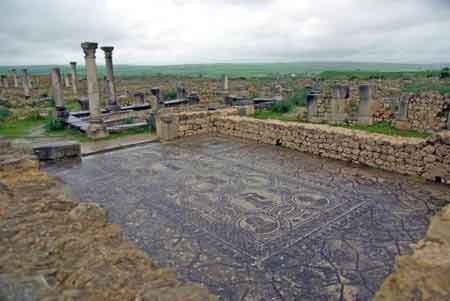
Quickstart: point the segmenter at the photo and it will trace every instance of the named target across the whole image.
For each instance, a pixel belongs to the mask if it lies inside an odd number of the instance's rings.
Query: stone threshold
[[[138,146],[142,146],[147,144],[159,142],[159,139],[156,137],[152,137],[152,138],[136,141],[122,143],[119,141],[118,143],[114,143],[116,141],[111,141],[112,143],[105,143],[105,145],[98,144],[98,142],[90,143],[84,143],[81,145],[82,153],[82,157],[86,157],[98,154],[111,152],[115,151],[134,147]]]

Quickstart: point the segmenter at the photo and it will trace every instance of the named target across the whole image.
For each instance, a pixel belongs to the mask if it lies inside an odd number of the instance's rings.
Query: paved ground
[[[80,166],[49,169],[50,173],[58,176],[71,185],[75,193],[85,201],[94,201],[108,208],[110,221],[121,224],[132,239],[152,256],[156,262],[179,273],[181,280],[203,283],[225,300],[370,300],[385,278],[393,269],[395,256],[409,252],[409,244],[423,237],[431,215],[449,201],[450,191],[447,187],[420,183],[399,176],[315,157],[281,148],[253,144],[227,138],[197,137],[171,144],[162,145],[158,143],[85,158]]]

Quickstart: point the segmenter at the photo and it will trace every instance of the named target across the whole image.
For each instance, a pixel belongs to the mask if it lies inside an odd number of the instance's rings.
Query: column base
[[[63,119],[65,120],[66,119],[69,117],[69,113],[65,107],[56,107],[55,112],[54,114],[56,118]]]
[[[106,128],[102,121],[92,120],[91,120],[86,132],[89,138],[95,139],[99,139],[104,138],[109,136],[109,133]]]

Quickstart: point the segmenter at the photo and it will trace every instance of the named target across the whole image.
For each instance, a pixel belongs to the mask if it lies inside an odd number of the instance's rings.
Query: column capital
[[[90,42],[85,42],[81,44],[81,46],[85,54],[85,57],[88,58],[95,58],[95,54],[96,50],[98,47],[98,43]]]
[[[105,57],[108,58],[112,58],[112,53],[114,49],[114,47],[112,46],[105,46],[100,48],[102,49],[100,50],[103,50],[105,54]]]

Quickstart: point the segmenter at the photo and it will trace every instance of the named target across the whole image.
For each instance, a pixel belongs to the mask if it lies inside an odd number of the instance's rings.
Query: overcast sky
[[[116,47],[114,58],[116,64],[175,64],[229,62],[329,61],[440,63],[450,62],[450,0],[241,0],[30,0],[0,0],[0,65],[65,64],[73,60],[83,63],[83,56],[80,46],[81,41],[95,41],[102,45],[112,45]],[[97,60],[102,63],[102,53]]]

